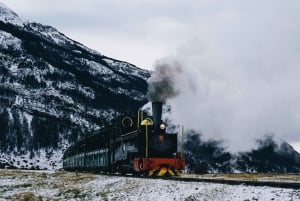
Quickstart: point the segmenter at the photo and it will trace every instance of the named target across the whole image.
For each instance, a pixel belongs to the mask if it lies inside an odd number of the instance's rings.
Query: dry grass
[[[30,192],[23,192],[25,193],[16,194],[8,198],[11,200],[16,201],[42,201],[42,197],[38,196],[37,197],[34,193]]]
[[[68,199],[73,199],[71,198],[79,199],[87,196],[85,193],[81,192],[80,188],[75,187],[80,185],[80,184],[88,182],[94,179],[97,176],[89,173],[74,173],[62,171],[54,172],[33,171],[17,170],[8,170],[0,169],[0,179],[6,179],[6,181],[17,181],[12,183],[0,186],[0,198],[11,200],[26,201],[53,200],[62,200],[59,198]],[[49,189],[57,193],[53,196],[47,197],[49,196],[42,195],[44,191]],[[9,193],[11,192],[17,192],[15,193]],[[3,195],[8,194],[5,196]]]
[[[49,201],[68,200],[91,200],[95,199],[99,200],[120,200],[129,199],[128,195],[138,194],[140,196],[145,196],[144,192],[155,193],[156,190],[151,190],[147,189],[157,184],[155,180],[128,178],[104,176],[99,176],[95,174],[85,173],[78,173],[61,171],[55,172],[36,171],[14,170],[0,170],[0,200],[36,201],[45,200]],[[300,182],[300,175],[276,174],[207,174],[203,175],[181,175],[185,177],[196,177],[214,179],[240,179],[258,181],[256,180],[295,181]],[[180,200],[192,201],[201,197],[203,192],[198,192],[198,185],[196,189],[192,194],[180,198]],[[211,188],[210,192],[206,192],[208,200],[213,200],[224,190]],[[164,192],[172,195],[179,191],[180,188],[173,184],[174,186],[167,187]],[[188,187],[188,191],[193,190]]]

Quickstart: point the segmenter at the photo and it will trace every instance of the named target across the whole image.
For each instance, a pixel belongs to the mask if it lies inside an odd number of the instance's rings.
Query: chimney
[[[158,126],[158,122],[161,121],[162,115],[162,104],[164,103],[160,102],[152,102],[152,111],[153,121],[154,127],[157,127]]]

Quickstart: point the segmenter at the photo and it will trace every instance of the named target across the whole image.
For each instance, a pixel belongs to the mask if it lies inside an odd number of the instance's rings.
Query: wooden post
[[[184,156],[184,126],[182,126],[181,135],[182,139],[181,140],[181,157],[183,160]]]

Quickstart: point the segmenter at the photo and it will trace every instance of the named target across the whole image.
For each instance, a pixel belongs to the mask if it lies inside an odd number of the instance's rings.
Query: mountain
[[[105,56],[69,38],[52,27],[33,22],[24,21],[13,11],[0,2],[0,117],[0,166],[11,166],[21,168],[30,168],[37,169],[44,168],[57,169],[60,163],[63,150],[72,142],[102,126],[116,115],[135,111],[146,102],[147,80],[150,76],[149,71],[141,69],[131,64]]]
[[[256,147],[246,152],[234,153],[230,153],[223,146],[221,141],[208,140],[208,141],[203,140],[200,133],[193,130],[188,131],[186,140],[184,144],[185,158],[188,165],[189,171],[197,173],[235,173],[239,172],[254,173],[300,173],[300,154],[296,151],[285,141],[278,139],[272,135],[267,135],[256,141]]]
[[[271,135],[267,135],[262,139],[257,140],[257,148],[245,153],[239,153],[239,154],[236,160],[236,167],[240,170],[246,172],[259,172],[282,173],[300,173],[300,154],[296,151],[286,142],[282,140],[278,139]]]

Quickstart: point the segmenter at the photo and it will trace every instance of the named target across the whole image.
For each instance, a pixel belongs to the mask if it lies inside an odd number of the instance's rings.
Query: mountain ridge
[[[101,127],[116,115],[134,111],[147,102],[146,94],[147,86],[146,80],[150,77],[150,72],[125,62],[105,56],[69,38],[50,26],[22,20],[12,11],[0,3],[0,39],[1,43],[0,48],[1,61],[0,68],[0,116],[0,139],[1,149],[0,162],[6,166],[11,166],[20,168],[49,169],[57,169],[61,164],[62,151],[71,143],[90,132]]]

